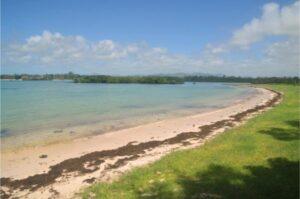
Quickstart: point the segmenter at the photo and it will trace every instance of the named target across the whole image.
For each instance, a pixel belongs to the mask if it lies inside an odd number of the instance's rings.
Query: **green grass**
[[[154,163],[141,168],[137,168],[122,177],[117,181],[112,183],[102,183],[94,185],[84,191],[83,198],[90,198],[91,194],[98,198],[162,198],[166,199],[171,198],[284,198],[299,198],[299,113],[299,86],[285,85],[262,85],[284,93],[284,98],[282,103],[274,108],[250,120],[244,125],[232,129],[214,139],[203,146],[194,149],[175,152]]]

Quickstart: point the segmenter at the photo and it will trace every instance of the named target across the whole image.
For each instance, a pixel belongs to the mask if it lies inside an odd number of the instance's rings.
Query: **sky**
[[[157,74],[192,73],[222,74],[240,76],[299,76],[300,58],[300,1],[284,0],[276,1],[254,0],[203,1],[195,0],[121,0],[17,0],[1,0],[1,73],[30,73],[34,74],[53,73],[64,73],[70,71],[82,74],[138,75]]]

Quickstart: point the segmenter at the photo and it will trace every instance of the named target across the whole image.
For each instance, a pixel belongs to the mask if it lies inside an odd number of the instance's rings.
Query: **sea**
[[[55,80],[51,81],[13,81],[1,80],[1,146],[2,150],[14,149],[20,147],[33,146],[53,143],[70,140],[80,137],[87,137],[112,131],[176,117],[182,117],[221,108],[237,102],[255,94],[256,90],[250,87],[233,84],[217,83],[188,83],[171,85],[165,84],[112,84],[74,83],[70,81]]]

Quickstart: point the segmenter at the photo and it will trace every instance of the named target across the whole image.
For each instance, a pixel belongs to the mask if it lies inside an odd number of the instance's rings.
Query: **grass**
[[[135,169],[123,176],[118,181],[111,183],[102,183],[94,185],[87,189],[82,194],[83,198],[89,198],[93,195],[96,198],[162,198],[166,199],[181,198],[299,198],[299,134],[299,86],[287,85],[261,85],[284,93],[284,98],[282,103],[274,108],[250,120],[245,124],[230,130],[204,145],[198,148],[171,153],[155,163],[139,168]]]

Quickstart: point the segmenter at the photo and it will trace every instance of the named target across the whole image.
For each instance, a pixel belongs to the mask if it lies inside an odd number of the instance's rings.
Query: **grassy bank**
[[[97,198],[209,198],[299,198],[299,134],[299,86],[279,85],[267,85],[267,87],[284,93],[284,98],[282,103],[273,109],[250,120],[245,124],[230,130],[204,145],[198,148],[189,150],[175,152],[150,165],[140,168],[135,169],[122,177],[117,181],[113,183],[105,183],[97,184],[85,190],[82,197],[89,198],[93,195]]]

